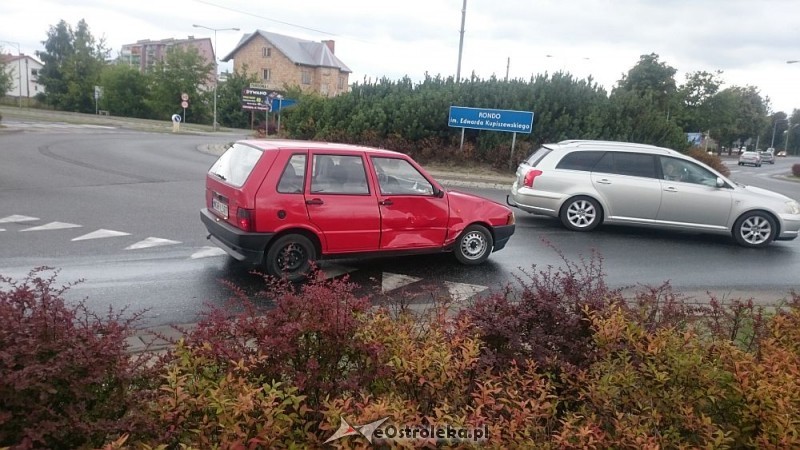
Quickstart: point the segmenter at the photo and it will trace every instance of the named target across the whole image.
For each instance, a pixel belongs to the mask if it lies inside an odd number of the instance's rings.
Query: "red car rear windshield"
[[[241,187],[245,182],[259,159],[263,153],[263,151],[252,147],[240,144],[234,144],[210,167],[209,173],[231,185],[237,187]]]

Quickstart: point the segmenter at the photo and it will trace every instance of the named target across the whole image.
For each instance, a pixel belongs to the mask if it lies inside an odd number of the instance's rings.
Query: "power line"
[[[304,26],[283,21],[263,16],[249,12],[239,10],[204,0],[194,0],[196,2],[226,10],[249,16],[273,22],[314,32],[332,36],[339,36],[338,34]]]

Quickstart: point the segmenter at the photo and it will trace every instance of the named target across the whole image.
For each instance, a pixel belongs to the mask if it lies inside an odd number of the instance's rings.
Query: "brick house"
[[[316,92],[323,96],[330,97],[349,91],[349,75],[352,71],[334,55],[335,45],[333,40],[318,42],[310,41],[259,30],[253,33],[244,35],[233,51],[221,60],[226,62],[233,59],[235,71],[245,71],[249,75],[255,74],[260,81],[269,89],[284,90],[288,87],[298,86],[303,92]]]

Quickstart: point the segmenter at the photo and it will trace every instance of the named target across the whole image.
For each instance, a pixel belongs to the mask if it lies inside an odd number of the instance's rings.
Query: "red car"
[[[305,277],[313,261],[326,258],[374,255],[401,255],[452,251],[461,263],[472,265],[483,263],[492,251],[503,249],[516,228],[514,214],[507,206],[484,198],[456,191],[447,191],[407,155],[392,151],[342,144],[281,140],[247,140],[237,142],[212,165],[206,177],[206,207],[201,212],[201,219],[209,233],[209,238],[237,260],[262,265],[269,274],[297,281]]]

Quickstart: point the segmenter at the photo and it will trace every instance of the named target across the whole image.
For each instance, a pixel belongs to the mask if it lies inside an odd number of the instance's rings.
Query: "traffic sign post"
[[[460,149],[463,150],[464,132],[465,128],[494,131],[513,132],[511,151],[509,163],[510,167],[513,167],[513,158],[517,132],[530,134],[532,130],[534,112],[507,110],[487,109],[451,106],[450,109],[448,123],[450,127],[458,127],[462,128]]]
[[[189,95],[186,93],[182,93],[181,96],[181,106],[183,109],[183,116],[182,121],[186,122],[185,121],[185,118],[186,110],[189,106]]]

